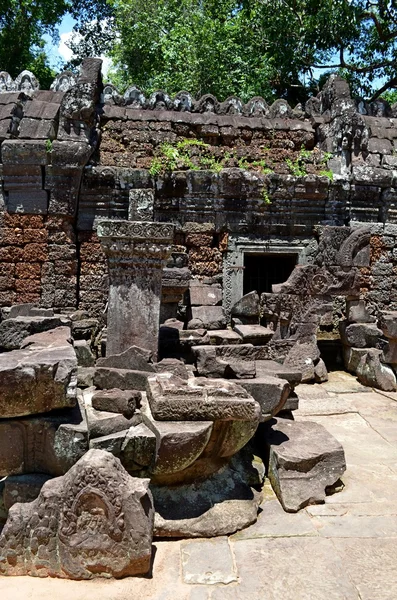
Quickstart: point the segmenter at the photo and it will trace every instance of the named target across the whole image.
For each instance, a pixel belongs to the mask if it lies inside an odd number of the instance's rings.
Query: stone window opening
[[[243,288],[244,295],[252,291],[257,291],[260,296],[263,292],[272,293],[272,284],[282,283],[287,280],[298,262],[298,254],[276,253],[244,253]]]

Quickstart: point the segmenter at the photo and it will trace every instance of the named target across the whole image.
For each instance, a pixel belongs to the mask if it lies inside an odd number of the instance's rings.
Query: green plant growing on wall
[[[321,170],[319,173],[320,176],[324,176],[328,177],[330,181],[333,181],[333,172],[330,170]]]
[[[46,152],[49,153],[52,151],[53,144],[51,140],[49,139],[47,139],[45,143]]]
[[[286,159],[286,164],[291,174],[296,177],[299,177],[307,175],[307,173],[306,166],[300,161],[298,156],[298,158],[294,161],[290,159]]]
[[[263,204],[268,206],[271,205],[272,202],[270,198],[268,190],[266,186],[264,186],[262,192],[262,200]]]

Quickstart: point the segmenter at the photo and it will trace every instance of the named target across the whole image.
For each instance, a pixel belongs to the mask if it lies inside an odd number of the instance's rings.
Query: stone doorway
[[[272,293],[272,284],[282,283],[288,279],[298,261],[298,254],[276,253],[244,253],[244,260],[243,283],[243,293],[244,295],[252,291],[257,291],[259,295],[265,292]]]

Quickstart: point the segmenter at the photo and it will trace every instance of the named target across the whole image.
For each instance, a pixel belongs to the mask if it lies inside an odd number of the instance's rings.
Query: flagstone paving
[[[346,453],[347,470],[343,478],[345,486],[341,492],[327,497],[325,504],[308,507],[296,514],[285,514],[268,484],[264,489],[264,497],[257,523],[233,536],[207,540],[156,541],[152,572],[149,577],[118,580],[99,580],[80,582],[24,577],[0,578],[0,600],[135,600],[283,600],[397,600],[397,393],[381,393],[362,386],[348,373],[334,372],[326,384],[299,386],[300,408],[295,414],[296,420],[312,420],[320,423],[343,444]]]

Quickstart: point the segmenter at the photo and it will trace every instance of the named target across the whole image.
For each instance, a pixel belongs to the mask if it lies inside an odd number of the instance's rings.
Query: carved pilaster
[[[97,233],[108,259],[110,288],[109,292],[107,354],[119,353],[134,345],[150,349],[157,357],[162,277],[162,269],[170,253],[173,240],[174,225],[165,223],[120,221],[104,220],[98,223]]]

